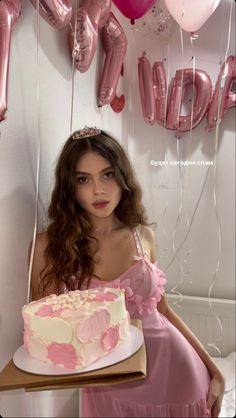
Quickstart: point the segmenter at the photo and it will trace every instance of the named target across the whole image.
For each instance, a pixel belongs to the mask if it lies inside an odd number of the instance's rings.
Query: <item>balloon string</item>
[[[168,206],[168,199],[166,199],[165,206],[163,210],[161,222],[162,227],[163,235],[167,241],[168,239],[168,235],[166,229],[164,225],[165,225],[165,223],[163,219],[165,218],[167,212]],[[168,247],[166,248],[163,249],[165,250],[162,250],[164,257],[165,257],[168,252]],[[163,241],[164,243],[164,238]]]
[[[180,195],[180,201],[178,213],[172,235],[172,246],[174,253],[174,255],[178,262],[181,273],[181,276],[177,284],[171,290],[171,292],[176,294],[180,296],[181,297],[180,302],[182,302],[183,298],[182,294],[178,289],[181,285],[183,282],[183,266],[178,255],[176,251],[175,240],[176,236],[177,226],[181,217],[183,205],[183,176],[181,171],[181,167],[179,165],[179,169],[180,189],[179,187]],[[182,51],[182,64],[184,60],[184,54],[183,35],[181,27],[179,27],[180,29],[181,53]],[[180,161],[180,150],[179,137],[176,142],[177,150],[178,161]],[[178,121],[180,120],[181,106],[182,105],[180,105],[178,117]],[[181,84],[183,87],[183,72],[182,70],[181,77]],[[173,303],[180,307],[180,305],[176,302]]]
[[[131,85],[131,98],[133,99],[133,103],[137,103],[138,101],[135,100],[136,89],[135,86],[135,73],[133,70],[132,74]],[[136,111],[136,107],[135,105],[132,109],[133,115],[131,129],[131,136],[134,140],[135,134],[134,136],[135,129]],[[135,50],[135,33],[133,30],[131,39],[132,49]],[[134,153],[133,151],[133,157],[135,161]]]
[[[194,100],[195,96],[194,92],[195,86],[196,62],[195,55],[194,57],[193,50],[193,40],[196,39],[195,37],[191,35],[190,38],[191,45],[192,59],[193,80],[192,87],[192,96],[191,113],[190,131],[190,138],[189,138],[192,142],[192,136],[193,122],[193,118]],[[191,155],[190,153],[189,155]]]
[[[175,225],[172,236],[172,245],[175,256],[177,259],[181,273],[181,276],[176,286],[172,287],[171,292],[176,294],[180,296],[182,298],[178,301],[181,302],[183,301],[183,296],[181,292],[177,289],[182,285],[183,281],[183,276],[184,272],[183,270],[183,266],[178,255],[176,251],[175,242],[177,227],[179,221],[181,217],[183,205],[183,187],[181,169],[179,165],[179,167],[180,191],[180,202],[179,209]],[[180,160],[180,147],[178,139],[177,141],[177,150],[178,160]],[[176,302],[173,303],[179,307],[181,306]]]
[[[72,80],[71,87],[71,102],[70,121],[70,134],[72,133],[73,127],[73,123],[74,105],[74,90],[75,66],[75,49],[77,44],[76,40],[77,26],[77,0],[76,1],[75,14],[76,14],[75,18],[74,37],[74,41],[72,57],[72,61],[71,76]],[[73,34],[73,28],[70,22],[70,29],[72,32]]]
[[[161,154],[163,157],[163,161],[166,161],[166,151],[168,147],[167,146],[167,131],[166,129],[162,129],[161,132],[161,143],[162,147],[161,150]],[[163,127],[166,128],[167,113],[168,93],[165,96],[165,103],[164,120]],[[165,54],[165,49],[164,51],[165,46],[162,46],[162,63],[168,63],[168,59],[166,59]],[[167,66],[167,70],[165,65],[165,72],[167,72],[167,76],[166,81],[168,87],[169,77],[169,65],[168,65]],[[164,178],[165,176],[165,175],[167,167],[164,164]],[[169,58],[169,45],[167,48],[167,53]],[[156,108],[156,104],[155,102],[155,106]]]
[[[166,125],[167,121],[168,101],[168,87],[167,87],[166,91],[165,100],[165,114],[164,125],[163,123],[164,130],[162,130],[164,138],[164,160],[166,160],[166,150],[168,149],[167,142],[167,132]],[[166,86],[170,86],[169,85],[170,77],[169,58],[170,54],[170,49],[169,44],[168,42],[167,49],[167,58],[166,60],[164,56],[164,63],[167,63],[167,69],[165,65],[166,77]],[[168,166],[164,165],[164,176],[167,172],[167,167]],[[166,206],[164,210],[164,212],[165,214],[168,206],[168,199],[166,202]]]
[[[211,166],[208,166],[208,170],[207,168],[205,179],[196,205],[192,216],[189,225],[189,227],[184,238],[183,239],[176,250],[176,253],[171,260],[167,266],[164,270],[166,272],[172,264],[175,258],[182,246],[186,240],[190,232],[192,224],[200,202],[205,187],[209,172]]]
[[[228,27],[228,31],[227,44],[225,53],[224,62],[226,62],[228,54],[230,42],[231,29],[232,25],[232,17],[233,5],[233,1],[231,1],[230,5],[229,20]]]
[[[193,112],[194,108],[195,92],[195,85],[196,65],[196,60],[194,54],[193,44],[193,40],[197,39],[197,35],[191,33],[190,38],[191,46],[191,50],[192,68],[193,72],[192,93],[191,105],[190,120],[190,130],[189,132],[187,142],[186,140],[187,146],[186,155],[189,155],[191,159],[192,152],[192,148],[193,128]],[[185,175],[186,179],[186,182],[189,183],[190,169],[189,165],[188,167],[187,165]]]
[[[165,227],[165,223],[164,219],[166,215],[169,203],[167,198],[165,201],[165,206],[162,213],[161,224],[161,228],[163,232],[163,236],[167,239],[168,239],[168,235]],[[167,62],[167,69],[165,65],[165,69],[167,75],[166,78],[166,84],[168,87],[169,83],[170,72],[169,65],[169,57],[170,53],[169,48],[169,42],[167,45],[167,53],[166,51],[167,58],[163,57],[163,60],[166,65]],[[164,151],[162,148],[163,156],[163,160],[166,161],[166,150],[168,149],[167,144],[167,130],[163,128],[162,133],[162,137],[164,144]],[[163,127],[166,128],[167,113],[168,93],[168,89],[165,98],[165,117]],[[168,166],[164,165],[164,179],[167,178],[167,167]],[[168,247],[163,249],[163,254],[165,257],[168,252]]]
[[[169,86],[170,78],[170,69],[169,65],[170,47],[168,42],[167,49],[167,64],[166,75],[167,73],[166,80],[166,85]],[[165,118],[163,127],[165,128],[165,133],[166,131],[167,116],[168,102],[168,86],[167,89],[165,99]],[[166,63],[166,60],[165,61]]]
[[[218,340],[207,344],[216,350],[221,357],[221,351],[217,345],[221,343],[223,336],[223,329],[221,321],[215,310],[211,300],[211,296],[216,283],[218,273],[220,268],[222,255],[222,237],[221,226],[219,218],[217,201],[216,186],[217,174],[216,170],[217,166],[217,155],[219,139],[220,114],[220,109],[221,109],[224,84],[225,74],[223,74],[221,80],[218,98],[217,119],[216,123],[215,138],[214,161],[213,179],[214,179],[213,193],[214,205],[215,212],[217,225],[218,245],[218,257],[215,271],[210,285],[208,291],[208,302],[210,307],[213,312],[214,316],[219,328],[219,335]],[[230,8],[228,30],[227,43],[226,47],[224,61],[225,63],[228,55],[230,39],[231,32],[232,18],[232,1]]]
[[[218,212],[217,200],[216,189],[216,175],[217,153],[218,148],[219,130],[219,125],[220,123],[219,118],[220,110],[220,106],[218,103],[218,112],[216,125],[215,140],[214,164],[213,177],[213,192],[214,206],[216,218],[217,225],[218,245],[218,256],[216,268],[210,285],[208,291],[208,302],[211,309],[214,315],[214,317],[219,327],[220,331],[219,337],[218,337],[217,341],[212,342],[207,344],[208,346],[214,348],[219,354],[221,357],[221,351],[217,345],[221,342],[223,334],[223,329],[221,321],[215,310],[211,301],[211,296],[216,283],[218,273],[220,268],[222,253],[222,238],[221,227]]]
[[[39,10],[39,0],[37,0],[37,40],[36,49],[37,71],[37,85],[36,89],[38,117],[37,120],[37,139],[38,137],[37,146],[37,155],[36,170],[35,193],[35,213],[34,218],[35,218],[33,231],[33,235],[30,254],[28,274],[27,300],[28,304],[30,300],[31,290],[31,284],[33,260],[35,249],[37,229],[38,217],[38,208],[39,188],[39,184],[40,162],[41,149],[40,138],[40,83],[39,60],[39,41],[40,33]]]
[[[180,37],[181,49],[182,65],[182,69],[183,67],[184,69],[184,51],[183,36],[183,32],[181,26],[179,26],[180,32]],[[181,108],[182,101],[181,99],[180,105],[178,111],[178,128],[179,128],[180,124],[180,120]],[[183,68],[182,70],[181,73],[181,94],[183,98]],[[180,139],[179,129],[178,129],[177,130],[177,135],[176,133],[177,139]]]
[[[192,92],[191,111],[190,116],[191,114],[190,125],[190,130],[188,135],[188,139],[186,141],[187,144],[186,149],[186,155],[190,157],[189,158],[191,161],[192,149],[193,127],[193,114],[195,95],[195,89],[194,91],[195,85],[196,63],[195,54],[194,56],[193,40],[197,39],[199,35],[193,34],[190,35],[191,49],[192,65],[193,75]],[[185,168],[185,184],[188,185],[190,180],[189,181],[190,173],[190,166],[187,165]],[[187,227],[188,229],[190,225],[190,223],[187,215],[185,215],[185,216]],[[190,241],[190,246],[186,254],[188,256],[191,252],[191,239]]]

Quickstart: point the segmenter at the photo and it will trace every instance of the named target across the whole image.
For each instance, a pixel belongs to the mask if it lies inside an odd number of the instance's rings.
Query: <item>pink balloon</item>
[[[89,68],[92,62],[96,50],[98,34],[98,29],[104,26],[108,18],[111,4],[111,0],[83,0],[79,7],[77,8],[75,16],[72,20],[72,30],[69,31],[69,47],[75,59],[75,67],[82,73],[86,72]]]
[[[72,15],[72,4],[71,0],[34,0],[30,0],[32,4],[37,11],[37,5],[39,1],[39,13],[45,21],[58,30],[62,30],[70,23]]]
[[[146,14],[147,11],[155,4],[156,0],[113,0],[113,2],[123,15],[130,19],[137,19],[141,17]]]
[[[8,79],[9,67],[9,57],[10,51],[11,35],[12,31],[15,26],[18,19],[20,15],[21,9],[21,4],[20,0],[1,0],[0,3],[0,122],[5,119],[5,115],[7,108]]]
[[[127,46],[127,39],[122,27],[111,11],[109,17],[106,23],[102,29],[102,39],[103,45],[106,55],[104,64],[99,88],[98,101],[98,106],[100,107],[108,104],[112,104],[116,94],[116,90],[122,67]]]
[[[236,93],[232,92],[229,92],[226,99],[225,110],[229,109],[236,106]],[[234,78],[234,83],[236,82]]]
[[[167,97],[167,86],[165,70],[164,65],[162,62],[155,62],[152,69],[153,75],[153,81],[154,95],[156,106],[156,120],[161,126],[165,126],[166,120]]]
[[[212,90],[212,86],[210,78],[205,71],[198,69],[194,71],[191,69],[183,69],[178,71],[177,69],[172,88],[168,109],[167,122],[166,127],[169,129],[175,129],[180,132],[188,131],[197,126],[203,118],[207,110],[208,104],[211,97]],[[188,115],[184,116],[180,116],[182,101],[184,97],[186,89],[194,83],[195,87],[195,100],[192,112]]]
[[[108,17],[109,19],[109,15],[111,8],[111,0],[100,0],[101,2],[101,13],[99,23],[99,27],[100,29],[106,24]]]
[[[197,31],[208,19],[213,13],[219,4],[220,0],[185,0],[187,1],[179,0],[165,0],[166,5],[168,9],[172,16],[177,22],[185,31],[192,32]]]
[[[11,15],[12,21],[12,29],[13,31],[15,27],[20,15],[22,6],[21,5],[21,0],[5,0],[6,5],[7,4],[9,11]]]
[[[220,72],[214,91],[212,99],[209,108],[207,116],[207,120],[208,124],[207,127],[210,132],[216,125],[218,114],[219,109],[219,119],[221,123],[224,115],[225,110],[236,106],[236,97],[235,90],[233,93],[231,90],[233,83],[236,83],[236,56],[229,56],[226,61],[222,66]],[[223,87],[221,99],[220,96],[221,82],[223,82]]]
[[[148,124],[153,125],[155,121],[155,102],[153,88],[153,81],[151,64],[147,58],[145,53],[143,53],[142,57],[139,58],[138,66],[138,70],[139,88],[143,114],[145,122]]]

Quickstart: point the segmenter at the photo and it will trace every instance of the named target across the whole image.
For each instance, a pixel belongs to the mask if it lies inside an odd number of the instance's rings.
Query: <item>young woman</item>
[[[49,208],[49,225],[46,231],[37,236],[32,273],[32,300],[54,293],[62,293],[71,290],[103,286],[125,288],[126,304],[132,318],[140,318],[142,322],[147,352],[148,364],[147,378],[141,382],[129,383],[82,390],[82,417],[217,417],[220,411],[224,388],[224,377],[196,337],[170,307],[164,294],[165,277],[163,272],[158,268],[156,263],[154,234],[148,223],[146,214],[141,202],[141,191],[125,152],[118,142],[103,132],[92,127],[73,133],[65,144],[57,163],[55,184]]]

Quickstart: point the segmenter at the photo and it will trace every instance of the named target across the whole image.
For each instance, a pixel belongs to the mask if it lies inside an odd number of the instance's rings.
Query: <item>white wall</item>
[[[150,167],[150,160],[213,160],[215,135],[204,130],[206,119],[190,133],[183,135],[179,142],[179,155],[174,133],[157,125],[149,126],[144,123],[140,103],[137,76],[138,58],[145,49],[151,62],[166,59],[170,80],[178,69],[192,65],[191,56],[196,55],[196,66],[208,72],[214,86],[220,67],[219,62],[225,54],[230,0],[222,0],[217,10],[199,31],[199,39],[194,42],[193,52],[191,49],[188,34],[184,33],[184,58],[182,58],[179,31],[175,32],[169,43],[153,34],[145,35],[142,31],[132,32],[128,21],[113,7],[116,16],[122,24],[128,38],[128,50],[125,58],[123,84],[119,84],[118,93],[125,92],[126,106],[122,114],[115,114],[110,107],[98,109],[96,105],[96,93],[99,76],[102,66],[103,54],[100,44],[91,67],[86,74],[75,73],[73,130],[82,127],[86,124],[99,126],[112,134],[128,149],[136,171],[144,190],[144,202],[151,220],[157,221],[158,258],[162,269],[166,272],[168,280],[167,291],[181,282],[181,263],[186,271],[192,270],[179,290],[185,294],[206,296],[214,275],[218,258],[217,225],[213,193],[215,184],[217,196],[217,205],[222,235],[222,250],[220,267],[213,293],[214,297],[234,298],[234,248],[235,244],[234,229],[235,202],[234,197],[234,168],[235,142],[234,109],[228,110],[220,127],[219,144],[217,155],[216,180],[211,171],[188,237],[179,254],[180,265],[176,260],[166,269],[173,255],[172,236],[180,206],[179,170]],[[23,0],[22,14],[13,34],[10,60],[8,108],[7,119],[0,126],[0,215],[1,229],[0,252],[1,278],[0,307],[0,370],[6,364],[22,341],[21,306],[26,303],[27,289],[27,251],[33,234],[35,202],[35,186],[38,145],[41,149],[38,212],[38,230],[43,229],[46,219],[45,213],[52,185],[53,165],[60,149],[70,132],[71,98],[72,80],[71,61],[67,45],[67,31],[58,32],[40,18],[39,52],[37,57],[37,35],[36,12],[28,0]],[[184,183],[182,212],[176,228],[176,247],[187,231],[187,220],[191,219],[206,173],[206,167],[195,167],[182,174]],[[0,395],[0,413],[4,416],[22,415],[33,414],[31,398],[15,414],[12,410],[12,392]],[[234,33],[232,28],[229,54],[235,54]],[[22,393],[15,392],[15,399],[22,399]],[[61,405],[66,403],[62,395]],[[37,92],[38,86],[40,95],[38,100]]]

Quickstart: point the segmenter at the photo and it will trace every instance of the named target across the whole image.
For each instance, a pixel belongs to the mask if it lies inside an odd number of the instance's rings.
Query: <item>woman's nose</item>
[[[94,194],[104,194],[104,189],[103,185],[100,181],[96,180],[94,180],[93,187]]]

